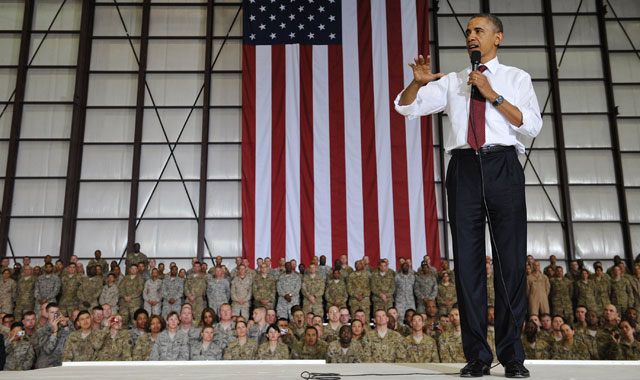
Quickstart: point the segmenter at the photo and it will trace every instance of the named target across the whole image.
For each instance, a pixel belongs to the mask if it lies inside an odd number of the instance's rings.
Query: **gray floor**
[[[457,373],[463,364],[313,364],[288,361],[286,362],[269,362],[261,363],[255,362],[231,363],[227,362],[205,363],[196,363],[190,362],[172,364],[147,362],[143,363],[110,363],[106,366],[102,363],[75,367],[61,367],[14,373],[0,372],[0,379],[36,379],[40,380],[61,379],[67,380],[82,379],[116,379],[120,380],[157,379],[245,379],[275,380],[284,379],[304,379],[300,374],[304,371],[329,373],[338,373],[344,375],[364,374],[364,376],[348,376],[341,379],[408,379],[437,379],[458,378]],[[585,380],[589,379],[634,380],[640,379],[640,362],[617,363],[613,362],[551,362],[547,361],[539,362],[529,361],[525,363],[531,372],[531,380]],[[502,366],[498,366],[491,371],[492,375],[484,378],[505,378]],[[398,376],[398,374],[417,373],[421,375]],[[373,376],[374,373],[381,374],[388,374],[388,376]]]

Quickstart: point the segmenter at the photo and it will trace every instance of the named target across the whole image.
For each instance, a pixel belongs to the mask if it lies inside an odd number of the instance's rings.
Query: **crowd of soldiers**
[[[218,256],[211,268],[194,258],[188,271],[171,262],[167,274],[164,265],[146,257],[137,243],[125,260],[126,275],[115,260],[109,265],[97,250],[85,269],[74,255],[67,266],[47,256],[42,267],[31,267],[29,258],[9,269],[9,259],[2,260],[0,288],[0,332],[4,337],[0,368],[18,370],[56,366],[66,361],[171,360],[242,360],[323,359],[333,363],[376,362],[466,362],[462,346],[454,272],[445,259],[437,270],[426,255],[416,271],[408,259],[399,259],[397,272],[389,268],[388,260],[382,258],[373,269],[367,256],[355,262],[355,269],[349,266],[345,254],[328,267],[325,256],[314,257],[308,266],[282,258],[274,269],[269,258],[257,260],[256,270],[251,269],[246,259],[236,258],[235,268],[229,270]],[[593,274],[578,261],[572,261],[566,274],[552,255],[549,265],[541,272],[539,263],[530,256],[527,265],[529,316],[523,328],[522,338],[527,359],[640,359],[637,312],[640,302],[640,259],[630,271],[618,256],[606,271],[596,261]],[[495,294],[491,259],[487,257],[486,267],[488,304],[493,305]],[[489,306],[487,340],[495,354],[494,308]]]

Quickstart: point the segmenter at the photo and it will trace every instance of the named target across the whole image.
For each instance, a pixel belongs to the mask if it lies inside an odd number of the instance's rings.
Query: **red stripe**
[[[344,109],[343,66],[342,46],[336,45],[330,45],[328,49],[329,63],[328,67],[329,83],[329,111],[330,145],[331,215],[332,243],[332,255],[326,259],[332,264],[341,254],[346,253],[348,248],[347,231],[346,186]]]
[[[411,232],[408,187],[406,134],[405,118],[393,110],[393,103],[389,100],[391,157],[395,241],[396,255],[396,267],[398,267],[398,261],[400,257],[411,258]],[[402,91],[404,79],[403,74],[403,49],[401,9],[399,0],[386,0],[388,69],[389,83],[389,99],[394,99],[396,95]]]
[[[312,71],[313,65],[313,47],[310,45],[300,45],[300,60],[299,64],[300,68],[300,221],[301,241],[300,262],[308,266],[314,254],[314,186],[313,131],[313,75]]]
[[[440,270],[440,260],[441,256],[435,191],[434,172],[434,159],[432,121],[432,116],[421,117],[422,151],[423,182],[425,209],[425,227],[427,251],[433,265]],[[430,47],[429,44],[428,6],[426,1],[420,0],[416,0],[416,10],[418,29],[418,50],[425,56],[429,54]]]
[[[286,172],[285,149],[285,116],[286,112],[285,97],[285,87],[286,83],[285,70],[285,45],[273,45],[272,50],[272,185],[271,218],[271,252],[272,262],[277,265],[280,258],[285,257],[286,239]]]
[[[243,249],[242,254],[243,258],[247,258],[252,265],[255,261],[255,170],[256,148],[256,111],[255,98],[256,94],[255,83],[255,46],[243,45],[243,84],[242,100],[243,104],[242,113],[242,213]]]
[[[372,42],[371,7],[370,0],[358,0],[358,29],[359,73],[361,136],[363,201],[365,254],[369,256],[371,265],[376,266],[380,256],[378,209],[377,169],[376,156],[374,103]],[[361,254],[358,252],[349,252],[350,255]]]

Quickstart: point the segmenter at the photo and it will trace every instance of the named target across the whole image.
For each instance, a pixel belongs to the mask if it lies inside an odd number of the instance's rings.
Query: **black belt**
[[[478,152],[483,155],[500,152],[507,151],[511,151],[515,150],[515,146],[493,145],[487,145],[480,148]],[[476,155],[476,150],[469,148],[465,149],[455,149],[451,151],[451,155]]]

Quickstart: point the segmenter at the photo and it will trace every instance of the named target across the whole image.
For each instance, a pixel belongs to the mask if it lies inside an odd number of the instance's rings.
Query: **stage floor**
[[[464,364],[444,363],[424,364],[324,364],[318,361],[292,361],[270,362],[252,361],[248,362],[174,362],[170,364],[166,362],[144,362],[78,363],[68,366],[21,372],[0,372],[0,379],[36,379],[41,380],[58,379],[63,380],[86,379],[125,380],[156,379],[243,379],[275,380],[284,379],[305,379],[300,375],[305,371],[316,373],[332,373],[351,376],[341,378],[348,379],[410,380],[423,378],[436,379],[457,378],[459,370]],[[594,361],[528,361],[524,363],[530,371],[532,380],[579,380],[596,379],[635,380],[640,379],[640,361],[628,362]],[[504,378],[504,369],[499,365],[491,370],[491,376],[485,378]],[[416,375],[401,376],[399,375],[416,373]],[[377,376],[373,374],[388,374],[385,376]]]

